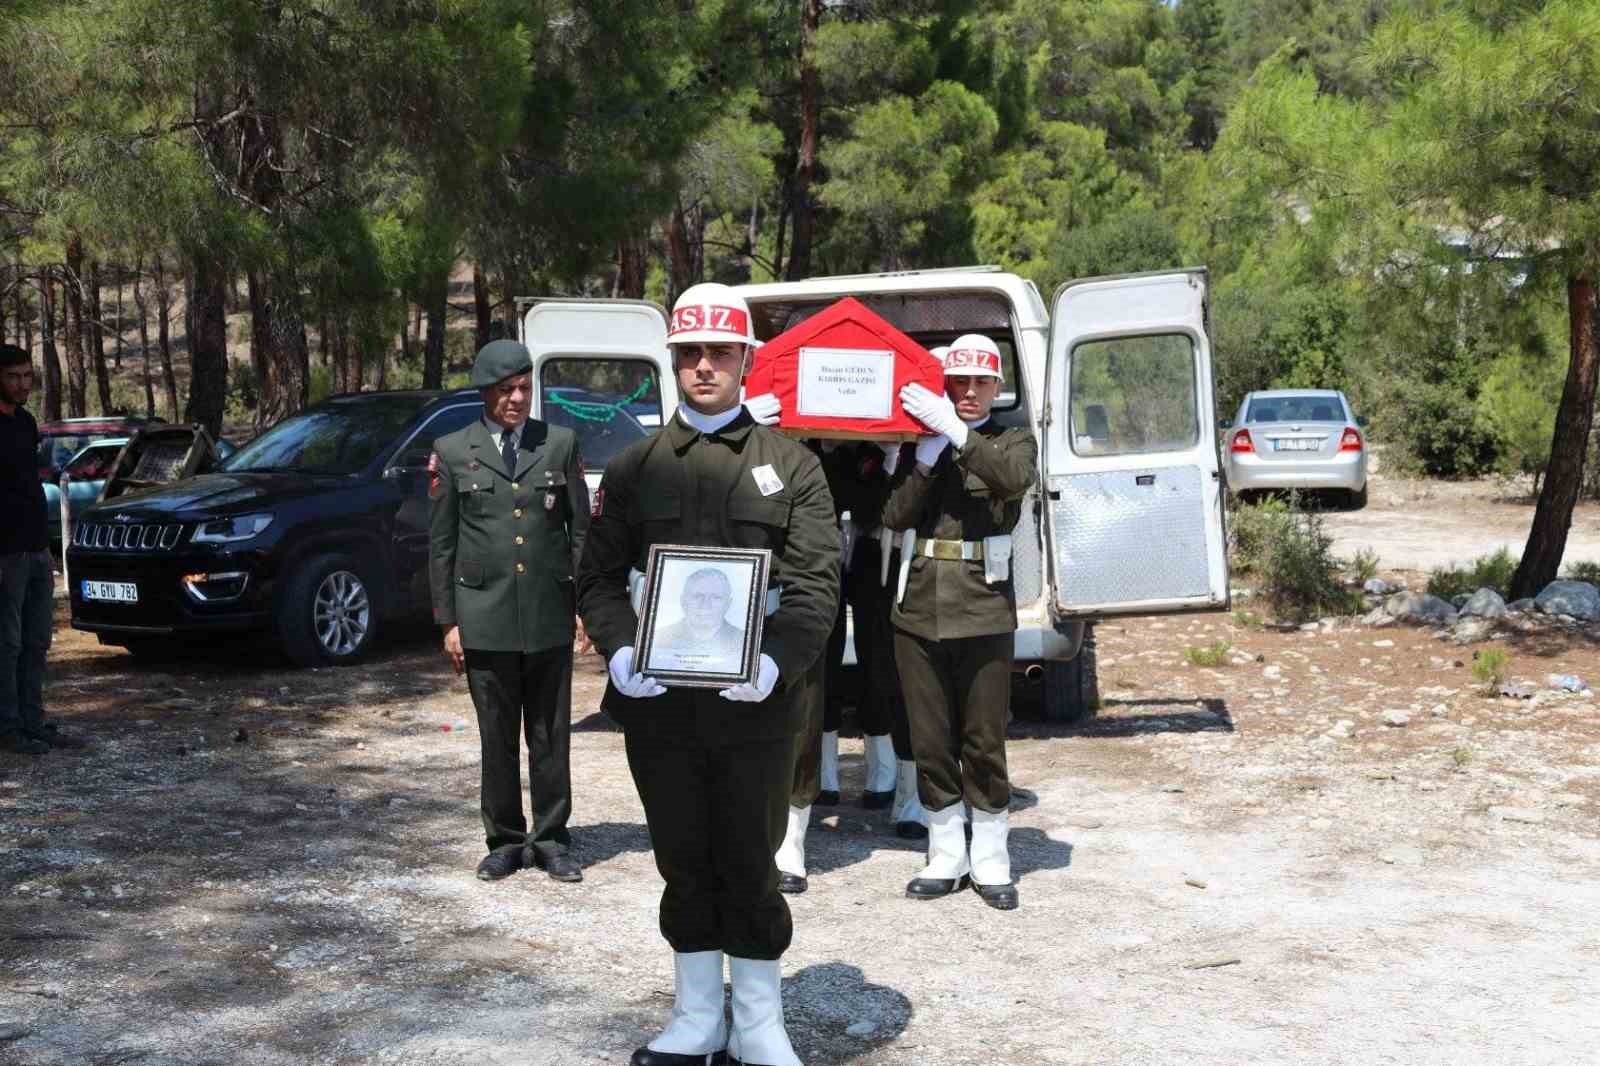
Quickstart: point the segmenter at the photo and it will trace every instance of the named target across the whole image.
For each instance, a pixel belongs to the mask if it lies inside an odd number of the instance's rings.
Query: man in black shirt
[[[0,750],[39,755],[55,747],[81,747],[84,743],[44,723],[42,688],[47,652],[52,636],[54,583],[48,545],[46,500],[37,470],[38,429],[34,419],[24,406],[32,389],[33,370],[29,354],[17,346],[0,344],[0,513],[9,517],[0,526]]]

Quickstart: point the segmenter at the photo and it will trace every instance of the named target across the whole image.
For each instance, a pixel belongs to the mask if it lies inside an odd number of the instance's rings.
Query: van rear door
[[[608,461],[627,446],[652,434],[672,415],[678,403],[676,384],[667,347],[667,315],[660,306],[642,300],[541,298],[528,301],[520,321],[521,339],[532,355],[535,385],[532,413],[535,418],[572,429],[577,434],[592,493]]]
[[[1054,295],[1047,363],[1042,462],[1046,494],[1044,514],[1052,611],[1058,619],[1225,609],[1228,604],[1228,576],[1210,344],[1207,332],[1207,286],[1204,268],[1070,282]]]

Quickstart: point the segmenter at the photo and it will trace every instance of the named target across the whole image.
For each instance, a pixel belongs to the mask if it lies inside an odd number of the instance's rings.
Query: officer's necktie
[[[508,476],[515,476],[516,470],[517,447],[514,433],[509,430],[505,430],[502,435],[502,456]]]

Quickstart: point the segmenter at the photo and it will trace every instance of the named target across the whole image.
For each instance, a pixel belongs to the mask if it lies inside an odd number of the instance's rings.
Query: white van
[[[1204,268],[1072,281],[1058,290],[1048,310],[1033,283],[990,266],[822,278],[736,287],[750,305],[758,338],[769,339],[849,295],[929,348],[948,343],[963,333],[980,332],[996,340],[1006,361],[1005,384],[993,411],[997,422],[1032,427],[1040,443],[1040,481],[1025,501],[1015,538],[1013,572],[1017,601],[1016,668],[1039,681],[1045,717],[1067,722],[1093,713],[1098,705],[1091,622],[1100,617],[1227,609],[1229,590]],[[667,315],[660,306],[635,300],[526,299],[520,316],[521,338],[532,353],[536,379],[534,416],[576,428],[593,488],[608,458],[670,417],[678,400],[666,343]]]

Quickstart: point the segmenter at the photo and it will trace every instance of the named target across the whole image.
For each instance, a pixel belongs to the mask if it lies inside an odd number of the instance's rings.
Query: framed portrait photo
[[[653,545],[648,555],[636,641],[635,669],[667,686],[721,688],[753,682],[757,674],[771,558],[769,550],[663,545]]]

